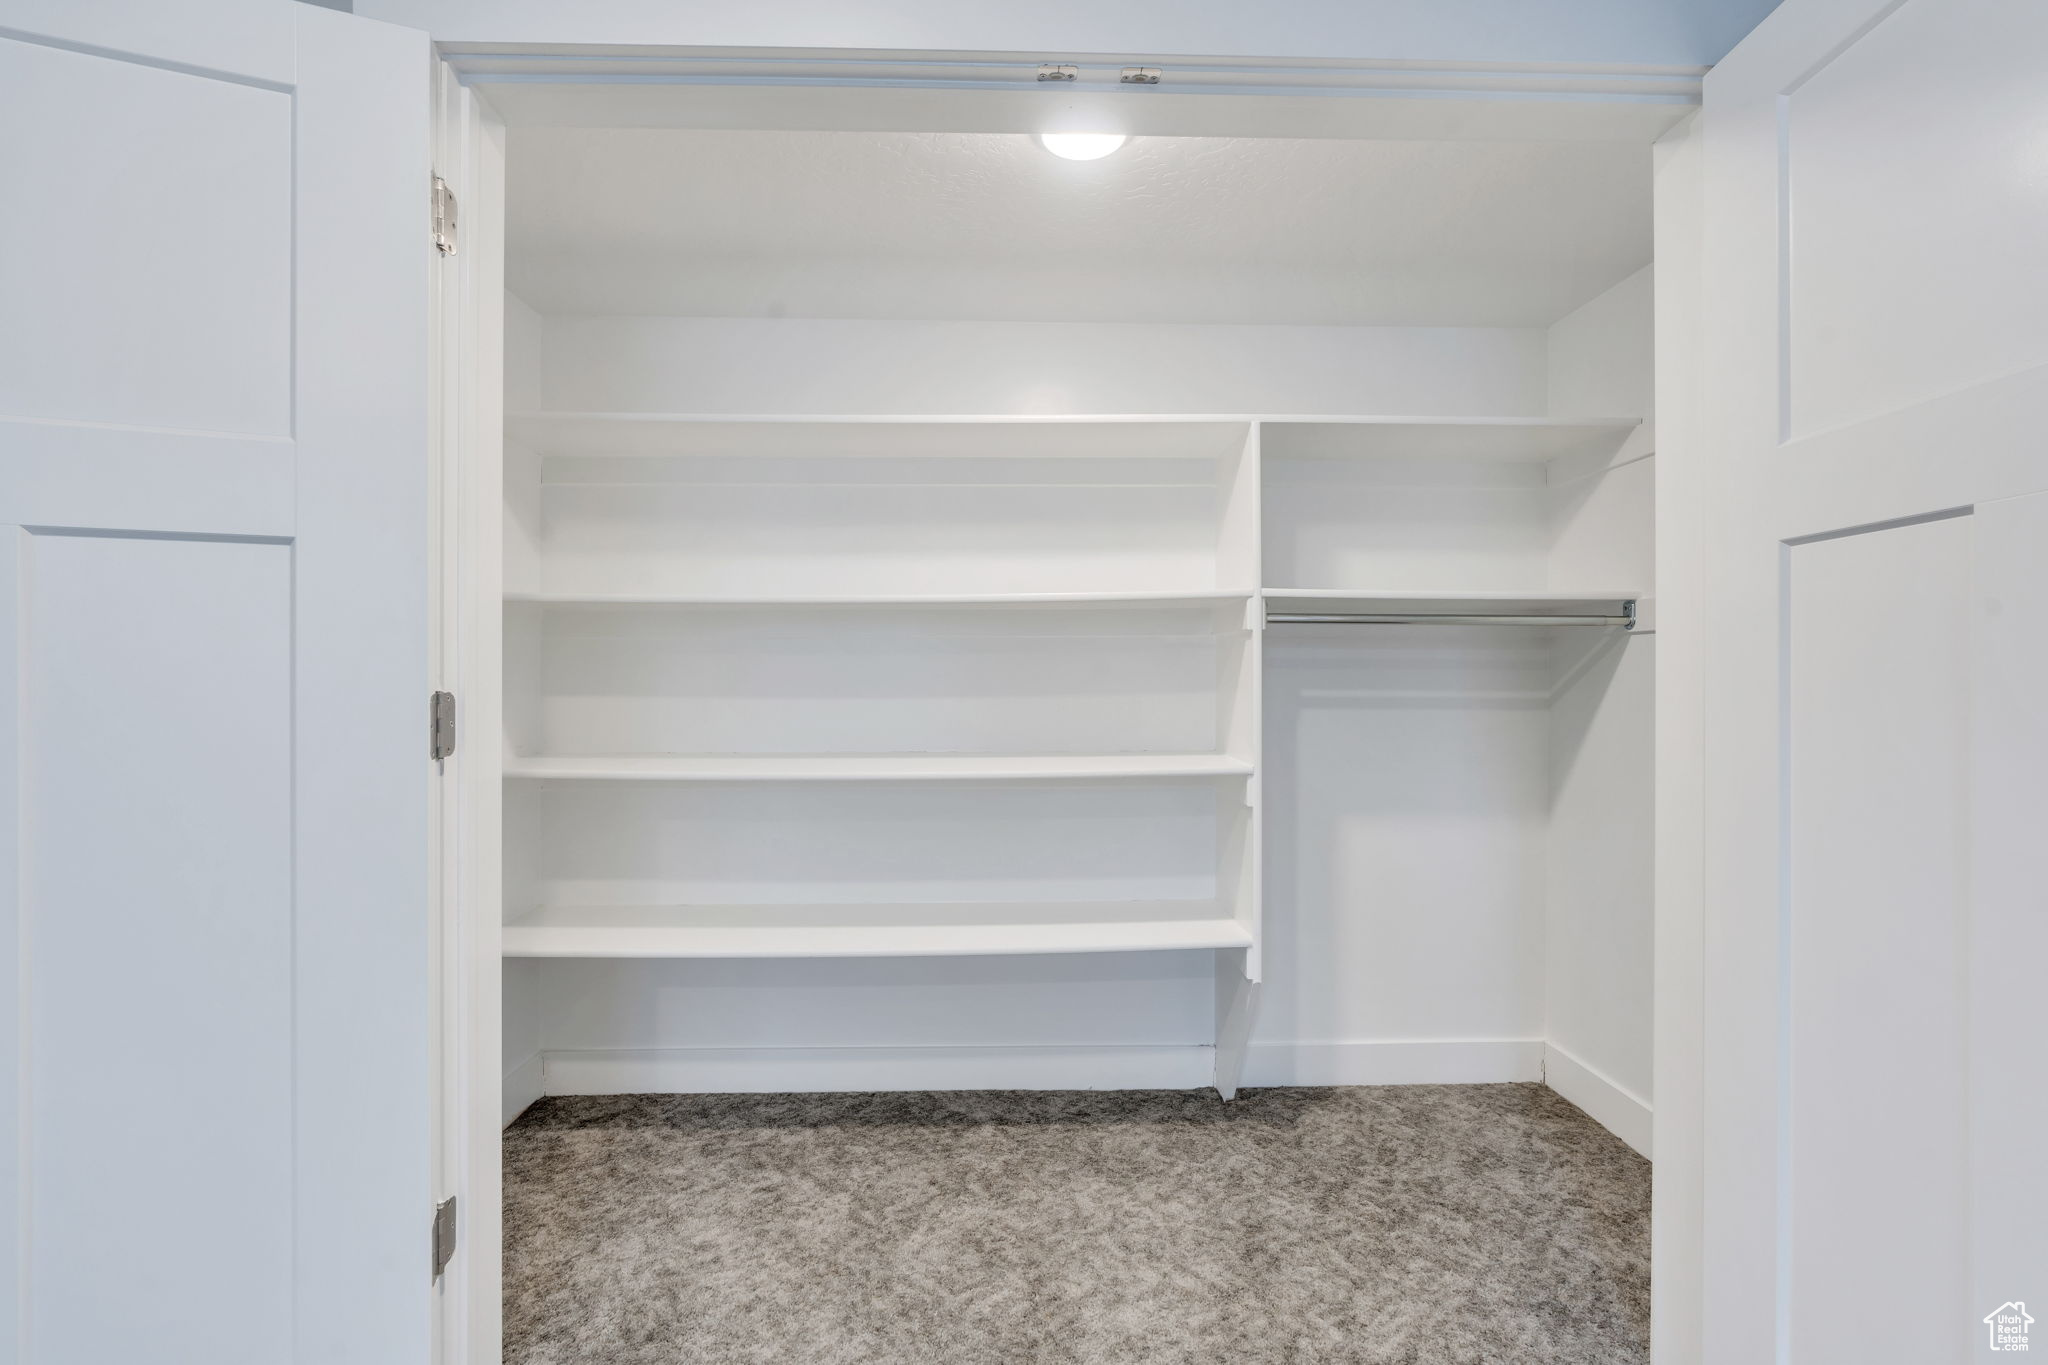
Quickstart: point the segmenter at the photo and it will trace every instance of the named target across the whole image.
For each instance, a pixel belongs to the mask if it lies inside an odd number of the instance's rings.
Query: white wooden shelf
[[[914,607],[1049,606],[1094,607],[1199,605],[1246,601],[1258,594],[1250,590],[1152,590],[1127,592],[1112,591],[897,595],[893,594],[799,596],[787,595],[652,595],[589,593],[507,593],[506,602],[568,607],[666,607],[743,608],[804,607]]]
[[[1517,615],[1550,616],[1621,615],[1626,604],[1642,596],[1634,590],[1512,591],[1440,591],[1270,587],[1261,591],[1268,613],[1348,612],[1453,616],[1463,615],[1490,616]]]
[[[511,757],[504,762],[506,777],[530,779],[717,782],[732,781],[905,781],[1096,779],[1163,777],[1243,777],[1254,772],[1251,762],[1219,754],[1001,755],[952,754],[812,754],[803,755],[643,755]]]
[[[1571,418],[1312,418],[1268,419],[1264,435],[1267,456],[1275,458],[1370,458],[1459,459],[1538,462],[1597,452],[1614,453],[1643,420],[1639,417]]]
[[[1074,415],[878,414],[718,414],[554,411],[508,414],[506,438],[545,455],[723,453],[951,454],[1192,455],[1227,453],[1249,423],[1262,422],[1281,457],[1399,456],[1540,461],[1615,446],[1644,421],[1636,416],[1508,417],[1342,414],[1078,414]]]
[[[549,907],[503,927],[502,950],[507,957],[686,958],[800,958],[1075,953],[1249,947],[1253,940],[1247,928],[1209,901],[995,904],[655,906]]]
[[[505,426],[507,440],[543,455],[687,455],[942,456],[954,457],[1053,456],[1184,457],[1234,454],[1241,446],[1249,418],[1176,416],[777,415],[679,414],[557,411],[508,414]]]

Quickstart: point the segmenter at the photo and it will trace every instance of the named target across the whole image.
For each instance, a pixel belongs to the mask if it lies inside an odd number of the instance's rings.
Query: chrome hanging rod
[[[1408,625],[1512,625],[1616,627],[1633,630],[1637,621],[1635,602],[1624,603],[1624,613],[1616,615],[1569,615],[1534,613],[1500,614],[1352,612],[1270,612],[1266,618],[1269,624],[1321,624],[1344,625],[1371,624]]]

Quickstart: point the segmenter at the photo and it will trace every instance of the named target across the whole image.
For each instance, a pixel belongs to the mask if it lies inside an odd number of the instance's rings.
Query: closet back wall
[[[542,331],[541,385],[546,408],[588,411],[881,414],[1249,413],[1530,414],[1545,411],[1545,330],[1532,327],[1434,327],[557,316]]]

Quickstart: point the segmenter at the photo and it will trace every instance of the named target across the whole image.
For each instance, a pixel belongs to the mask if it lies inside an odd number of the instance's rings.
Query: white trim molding
[[[1361,1040],[1251,1044],[1243,1082],[1247,1086],[1323,1086],[1540,1082],[1545,1043],[1539,1039],[1458,1039],[1450,1040]]]
[[[1555,1043],[1544,1044],[1543,1078],[1546,1084],[1646,1159],[1652,1156],[1652,1105]]]
[[[447,42],[439,49],[467,85],[490,87],[489,101],[509,126],[724,128],[986,133],[1105,129],[1139,135],[1635,141],[1646,146],[1699,105],[1704,68],[1686,66],[1201,57],[1058,53],[811,50]],[[1159,83],[1126,84],[1122,73],[1133,66],[1159,70]],[[1071,79],[1040,81],[1045,65],[1072,69]]]
[[[504,1073],[502,1084],[502,1125],[509,1125],[527,1108],[545,1095],[543,1053],[536,1051]]]
[[[549,1050],[543,1054],[545,1093],[552,1096],[639,1093],[817,1093],[923,1090],[1006,1089],[1194,1089],[1212,1084],[1215,1049],[1204,1045],[995,1047],[941,1046],[816,1048],[704,1048]]]
[[[552,1050],[543,1053],[543,1089],[548,1096],[635,1093],[811,1093],[911,1090],[1008,1089],[1198,1089],[1212,1084],[1214,1048],[1203,1045],[1090,1045],[1001,1047],[707,1048]],[[1544,1042],[1534,1039],[1378,1040],[1250,1045],[1243,1082],[1246,1087],[1537,1082],[1543,1080]],[[507,1114],[525,1106],[507,1077]]]
[[[1265,95],[1512,95],[1698,104],[1705,67],[1533,62],[1454,62],[1390,59],[1241,58],[1053,52],[861,51],[722,47],[508,44],[453,42],[441,45],[441,54],[468,84],[563,83],[755,84],[938,89],[1034,89],[1046,85],[1040,70],[1052,64],[1072,71],[1052,83],[1059,93],[1096,88],[1144,99],[1165,91]],[[1123,74],[1135,66],[1159,73],[1157,82],[1133,86]]]

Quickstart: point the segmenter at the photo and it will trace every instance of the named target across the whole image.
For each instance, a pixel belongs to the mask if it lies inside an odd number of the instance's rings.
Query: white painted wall
[[[1545,585],[1551,493],[1543,464],[1524,461],[1427,458],[1297,458],[1291,433],[1276,430],[1265,443],[1265,585],[1272,587],[1337,587],[1461,591],[1539,589]]]
[[[1639,633],[1625,639],[1571,635],[1556,640],[1556,673],[1549,719],[1550,775],[1544,956],[1546,1073],[1551,1084],[1645,1154],[1650,1150],[1653,1021],[1655,634]],[[1624,589],[1654,594],[1654,424],[1650,422],[1601,467],[1553,470],[1549,583],[1554,588]],[[1652,272],[1647,267],[1616,284],[1555,323],[1546,334],[1547,388],[1551,413],[1622,412],[1653,418]]]
[[[1626,414],[1654,418],[1652,267],[1644,266],[1566,314],[1546,329],[1545,344],[1548,411],[1555,416]]]
[[[869,0],[855,7],[829,0],[789,0],[773,5],[729,5],[706,0],[587,0],[570,7],[553,0],[356,0],[357,14],[427,28],[440,40],[545,43],[632,43],[758,47],[900,49],[1346,58],[1446,58],[1498,62],[1580,62],[1704,66],[1716,61],[1772,8],[1776,0],[1453,0],[1422,6],[1403,0],[1284,0],[1252,7],[1225,0],[1129,0],[1113,5],[1064,0],[1026,5],[995,0]]]
[[[757,1091],[877,1088],[880,1068],[899,1067],[916,1084],[938,1084],[949,1071],[971,1086],[1192,1087],[1209,1082],[1214,980],[1209,953],[1127,953],[1044,957],[862,959],[829,961],[550,961],[542,964],[549,1093],[665,1088]]]
[[[531,959],[505,959],[503,966],[502,996],[503,1120],[509,1122],[544,1093],[542,1071],[544,1032],[541,964]]]
[[[1382,326],[1545,327],[1650,257],[1649,159],[1640,139],[1514,140],[1471,137],[1347,137],[1320,127],[1308,136],[1139,136],[1110,157],[1083,163],[1052,156],[1024,132],[834,130],[821,118],[808,129],[517,126],[508,139],[509,286],[547,315]]]
[[[1650,1149],[1654,917],[1654,599],[1639,607],[1649,624],[1626,639],[1559,637],[1551,723],[1551,779],[1545,969],[1550,1083],[1646,1154]],[[1558,499],[1550,570],[1552,587],[1654,592],[1651,571],[1655,458],[1645,455],[1614,469],[1552,489]]]
[[[1431,1080],[1536,1079],[1543,1025],[1543,888],[1547,757],[1548,641],[1540,631],[1522,629],[1285,626],[1268,629],[1266,660],[1266,975],[1245,1083],[1361,1083],[1412,1078],[1403,1069],[1447,1043],[1465,1044]]]
[[[1620,464],[1604,468],[1552,469],[1546,490],[1550,512],[1547,528],[1546,583],[1551,589],[1602,591],[1621,588],[1644,594],[1654,593],[1654,514],[1657,462],[1649,453],[1630,458],[1624,453]],[[1647,439],[1641,432],[1629,436],[1631,446]]]
[[[505,295],[504,340],[504,398],[508,411],[523,411],[542,406],[543,344],[544,318],[517,294],[507,291]]]
[[[1561,678],[1548,711],[1549,774],[1543,979],[1547,1074],[1551,1084],[1646,1155],[1650,1150],[1653,1020],[1653,770],[1655,637],[1576,636],[1557,641]]]
[[[1513,415],[1545,412],[1546,336],[1540,329],[894,321],[550,316],[545,327],[544,406],[567,410],[738,413],[1094,413],[1373,412],[1440,415]]]

